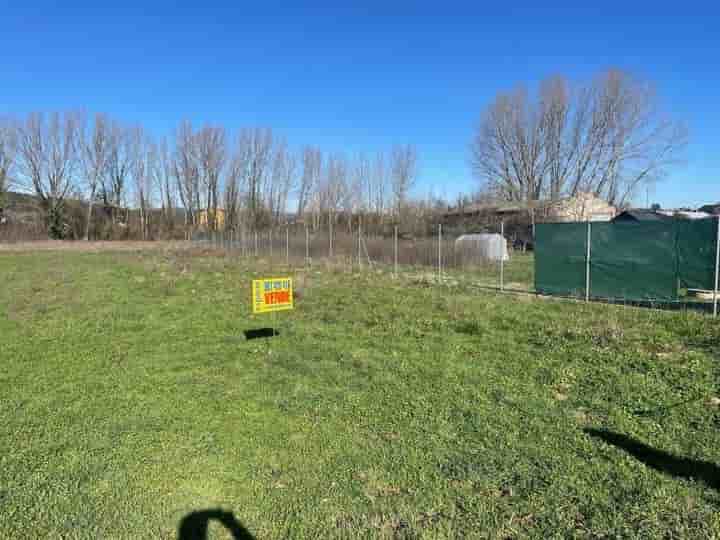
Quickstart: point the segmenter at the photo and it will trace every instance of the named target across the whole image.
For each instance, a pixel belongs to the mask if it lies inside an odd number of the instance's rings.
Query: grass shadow
[[[220,509],[210,509],[192,512],[184,517],[181,521],[178,530],[178,540],[207,540],[208,536],[208,527],[211,521],[216,521],[223,525],[226,530],[230,532],[234,540],[254,540],[254,536],[248,532],[246,528],[235,518],[232,512],[227,512]]]
[[[247,340],[262,338],[269,338],[274,337],[279,335],[279,330],[272,328],[261,328],[259,329],[253,329],[244,331],[244,334]]]
[[[716,491],[720,491],[720,467],[713,463],[676,456],[667,452],[650,447],[639,441],[628,436],[603,429],[585,428],[584,432],[591,436],[602,440],[621,449],[648,466],[663,473],[676,477],[700,481]]]

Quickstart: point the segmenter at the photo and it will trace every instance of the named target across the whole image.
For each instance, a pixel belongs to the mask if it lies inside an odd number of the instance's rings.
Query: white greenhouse
[[[460,259],[463,264],[480,264],[492,261],[509,260],[509,254],[506,240],[502,235],[494,233],[486,233],[484,234],[468,234],[460,236],[455,242],[454,247],[456,257]]]

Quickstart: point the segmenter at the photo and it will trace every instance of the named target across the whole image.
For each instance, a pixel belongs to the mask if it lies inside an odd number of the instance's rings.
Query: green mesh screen
[[[585,295],[585,266],[587,229],[585,223],[564,223],[560,224],[537,224],[535,231],[535,291],[545,294],[577,296]]]
[[[674,221],[657,222],[591,223],[591,282],[590,286],[591,296],[605,298],[615,298],[635,300],[677,300],[677,271],[676,236]]]
[[[612,298],[634,300],[677,300],[680,288],[714,289],[717,219],[698,220],[676,220],[645,222],[591,223],[590,295],[599,298]],[[587,223],[537,224],[535,243],[535,287],[538,292],[546,294],[581,296],[585,294]]]
[[[717,225],[717,219],[702,219],[700,220],[685,220],[677,222],[677,234],[679,286],[685,288],[710,290],[714,288],[715,260]]]

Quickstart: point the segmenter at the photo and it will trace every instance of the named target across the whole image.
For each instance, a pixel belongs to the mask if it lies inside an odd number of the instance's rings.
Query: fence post
[[[394,276],[397,277],[398,275],[398,228],[396,225],[394,228]]]
[[[309,230],[306,224],[305,226],[305,230],[306,258],[306,266],[309,266],[310,259],[309,240]]]
[[[720,284],[719,279],[720,281],[720,215],[717,219],[716,246],[715,271],[715,277],[713,295],[713,317],[717,317],[718,307],[718,289]]]
[[[438,226],[438,280],[442,282],[442,225],[441,222]]]
[[[332,214],[330,214],[329,217],[329,258],[333,258],[333,221]]]
[[[362,243],[361,245],[362,239],[361,219],[362,218],[358,217],[358,250],[357,255],[358,259],[358,270],[360,271],[362,268],[362,261],[361,257],[362,253]]]
[[[270,262],[272,265],[273,253],[273,231],[272,226],[269,231],[269,254]]]
[[[590,271],[591,247],[591,222],[588,220],[587,225],[586,255],[586,280],[585,301],[589,303],[590,295],[590,281],[591,275]]]
[[[289,268],[290,265],[289,260],[289,226],[286,226],[286,264]]]
[[[501,221],[500,228],[501,241],[500,272],[500,292],[504,291],[504,257],[506,249],[506,246],[504,234],[504,221]]]
[[[258,257],[258,234],[256,229],[254,232],[254,247],[255,257]]]

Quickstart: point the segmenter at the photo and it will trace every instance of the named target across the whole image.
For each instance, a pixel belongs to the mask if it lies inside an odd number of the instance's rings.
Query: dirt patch
[[[142,251],[175,250],[187,249],[193,244],[183,241],[174,241],[170,242],[160,241],[101,241],[95,242],[42,240],[44,241],[23,242],[7,244],[0,244],[0,253],[51,251],[62,251],[95,253],[100,252],[125,252]]]

